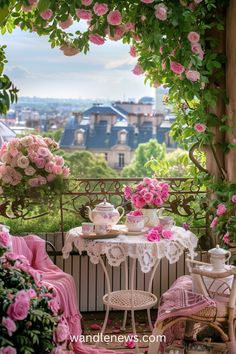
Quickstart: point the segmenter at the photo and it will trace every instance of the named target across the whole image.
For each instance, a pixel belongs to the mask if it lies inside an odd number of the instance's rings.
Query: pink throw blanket
[[[81,316],[77,308],[76,291],[74,280],[72,276],[64,272],[53,263],[47,254],[45,246],[45,241],[39,237],[34,235],[28,235],[30,236],[20,237],[12,236],[13,252],[20,255],[24,255],[29,261],[32,268],[38,271],[42,276],[42,283],[46,286],[53,287],[56,291],[59,304],[68,322],[70,330],[70,335],[81,336]],[[101,348],[100,349],[84,344],[79,341],[73,343],[73,348],[75,353],[80,354],[115,354],[115,352],[113,351]]]
[[[213,307],[217,305],[215,301],[200,294],[192,292],[192,281],[191,276],[182,276],[175,281],[169,290],[164,293],[161,298],[160,303],[156,325],[160,322],[166,319],[175,317],[188,316],[196,313],[202,310],[207,307]],[[172,343],[175,339],[179,340],[183,340],[184,335],[185,331],[185,323],[180,321],[165,331],[166,342],[161,344],[160,348],[160,352],[163,353],[166,346]]]

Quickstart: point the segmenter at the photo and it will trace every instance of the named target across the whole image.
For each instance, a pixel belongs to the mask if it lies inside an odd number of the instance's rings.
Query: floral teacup
[[[169,216],[160,216],[159,219],[159,225],[160,225],[164,228],[166,228],[171,229],[175,224],[175,222],[173,218]]]
[[[126,224],[128,231],[133,232],[138,232],[144,229],[145,222],[145,218],[142,212],[140,211],[133,211],[126,215]]]
[[[85,222],[83,223],[82,224],[82,232],[84,235],[88,235],[92,233],[93,233],[94,229],[94,225],[93,223]]]

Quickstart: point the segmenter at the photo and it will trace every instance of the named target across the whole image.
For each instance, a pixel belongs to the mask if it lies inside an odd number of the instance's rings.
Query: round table
[[[108,293],[103,296],[103,301],[106,306],[106,314],[101,333],[104,333],[107,324],[110,308],[113,308],[125,311],[122,329],[125,329],[127,314],[127,310],[131,311],[133,333],[136,334],[134,311],[136,310],[147,309],[148,319],[151,330],[153,329],[151,319],[150,310],[157,302],[157,297],[151,293],[153,279],[161,258],[166,257],[170,263],[177,262],[185,249],[188,249],[190,257],[194,258],[198,239],[192,232],[176,226],[172,227],[173,236],[171,240],[162,239],[158,242],[148,242],[144,234],[136,236],[126,235],[124,229],[125,225],[116,225],[116,229],[120,230],[120,235],[113,238],[99,239],[93,240],[86,238],[80,237],[82,231],[81,227],[73,228],[67,233],[64,246],[62,250],[64,258],[68,258],[74,244],[80,254],[84,251],[86,251],[92,263],[96,264],[100,263],[104,271],[107,284]],[[111,287],[110,279],[101,255],[106,255],[108,262],[111,266],[119,266],[121,262],[125,262],[125,289],[112,292]],[[148,292],[134,289],[134,284],[136,265],[137,259],[140,264],[141,270],[145,273],[151,271],[151,275],[148,288]],[[130,287],[128,290],[128,266],[127,257],[132,257],[131,276]]]

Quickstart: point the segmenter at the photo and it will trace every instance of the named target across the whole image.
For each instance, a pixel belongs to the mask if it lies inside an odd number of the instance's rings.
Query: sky
[[[143,96],[154,96],[154,91],[148,84],[144,86],[144,76],[135,76],[131,71],[137,60],[129,55],[129,46],[122,43],[121,41],[117,42],[108,41],[102,46],[91,45],[91,48],[87,55],[81,54],[71,57],[67,57],[57,48],[51,49],[46,37],[39,37],[37,34],[24,32],[17,29],[11,34],[5,34],[2,38],[1,44],[6,44],[7,48],[6,53],[8,61],[5,72],[20,90],[19,96],[63,98],[88,98],[95,99],[99,98],[115,100],[126,100],[132,98],[137,99]]]

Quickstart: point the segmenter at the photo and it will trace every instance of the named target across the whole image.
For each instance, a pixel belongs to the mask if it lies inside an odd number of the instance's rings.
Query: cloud
[[[137,61],[133,58],[128,56],[122,58],[110,60],[111,61],[106,62],[105,67],[105,69],[117,69],[126,70],[130,70],[130,69],[136,62]]]
[[[33,78],[33,75],[23,67],[19,66],[7,66],[5,71],[8,76],[12,79],[28,79]]]

